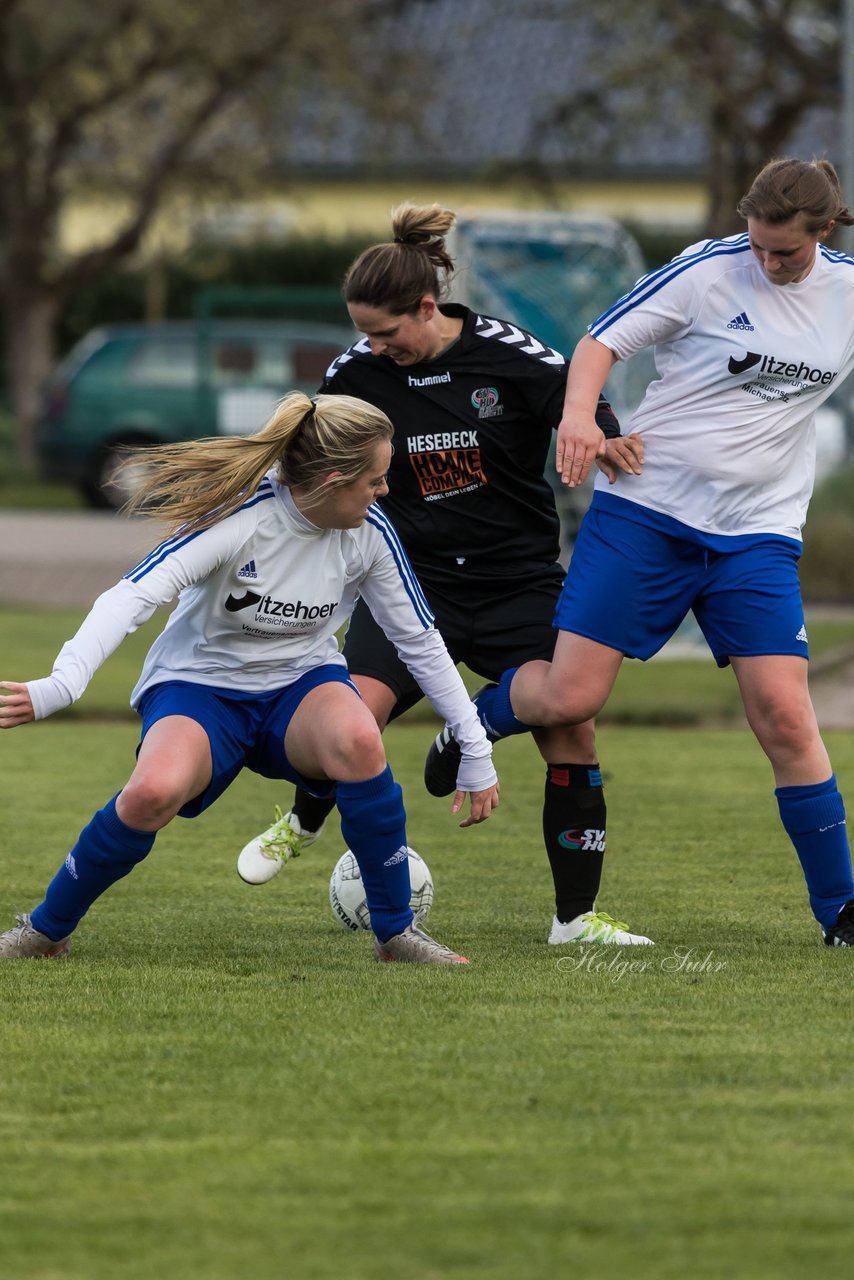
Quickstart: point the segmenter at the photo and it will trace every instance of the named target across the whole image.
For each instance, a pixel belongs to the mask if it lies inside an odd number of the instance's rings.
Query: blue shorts
[[[730,550],[718,550],[617,514],[601,507],[591,507],[584,517],[555,614],[554,625],[645,661],[660,650],[692,610],[718,665],[726,666],[731,656],[787,654],[808,658],[808,647],[797,567],[801,546],[792,539],[772,535],[743,538]]]
[[[346,667],[339,664],[326,664],[308,672],[289,686],[264,694],[249,694],[182,681],[172,681],[154,685],[143,696],[138,709],[142,719],[141,741],[154,723],[167,716],[180,715],[196,721],[205,730],[210,743],[212,759],[212,777],[206,789],[178,810],[181,817],[195,817],[209,807],[228,787],[245,767],[265,777],[288,780],[318,796],[330,796],[334,789],[334,781],[306,778],[293,767],[285,754],[284,738],[292,717],[306,694],[319,685],[332,682],[345,683],[358,694]]]

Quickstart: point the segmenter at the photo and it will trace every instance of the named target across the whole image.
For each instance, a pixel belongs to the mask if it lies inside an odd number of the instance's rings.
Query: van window
[[[253,346],[245,342],[235,341],[225,341],[216,344],[214,352],[214,363],[217,374],[223,374],[227,378],[231,376],[246,377],[254,371],[257,363],[257,353]]]
[[[190,335],[175,335],[168,337],[151,337],[143,340],[129,361],[126,372],[126,381],[132,385],[141,387],[154,386],[173,389],[193,389],[197,380],[196,370],[197,362],[195,339]]]
[[[233,387],[275,387],[283,391],[290,388],[293,378],[293,367],[291,357],[291,343],[282,339],[281,335],[235,334],[214,338],[211,351],[211,384],[215,390]]]
[[[316,343],[312,345],[301,344],[296,346],[293,353],[294,365],[294,381],[299,386],[309,385],[313,387],[319,387],[330,365],[341,353],[341,348],[325,343]]]

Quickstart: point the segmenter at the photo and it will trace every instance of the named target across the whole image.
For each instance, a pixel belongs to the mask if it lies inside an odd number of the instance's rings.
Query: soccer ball
[[[329,899],[333,916],[342,927],[350,931],[371,930],[371,923],[359,867],[352,852],[348,849],[341,856],[333,869],[329,886]],[[411,887],[410,905],[414,913],[422,912],[422,918],[428,914],[433,902],[434,892],[433,880],[427,864],[415,850],[407,846]]]

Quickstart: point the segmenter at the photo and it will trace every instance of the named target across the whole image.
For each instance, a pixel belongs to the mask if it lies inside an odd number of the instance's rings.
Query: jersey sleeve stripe
[[[563,366],[566,362],[565,356],[556,350],[547,346],[531,333],[512,323],[483,315],[477,315],[473,334],[482,339],[498,341],[512,347],[523,354],[550,365]]]
[[[837,263],[843,263],[849,265],[854,265],[854,257],[842,251],[832,249],[825,245],[820,243],[819,246],[819,251],[822,257],[830,262]]]
[[[334,359],[327,369],[324,375],[324,383],[334,377],[340,368],[351,361],[355,354],[371,354],[370,342],[366,337],[362,337],[343,353]]]
[[[138,582],[166,559],[170,555],[187,545],[200,536],[202,531],[197,531],[192,534],[183,538],[179,537],[170,538],[159,544],[149,553],[147,557],[123,576],[134,583]]]
[[[383,511],[375,504],[368,509],[367,522],[379,531],[390,550],[400,573],[401,580],[417,614],[426,630],[434,624],[434,617],[393,525]]]
[[[170,555],[187,545],[201,535],[204,530],[198,530],[191,534],[184,536],[179,533],[157,544],[147,556],[122,577],[134,582],[138,582],[159,565]],[[263,501],[269,500],[275,497],[274,491],[269,481],[265,478],[253,496],[236,510],[241,511],[252,507]]]
[[[588,332],[595,338],[635,307],[645,302],[673,279],[684,272],[720,256],[730,256],[750,253],[749,237],[745,234],[731,241],[707,241],[700,250],[694,253],[681,255],[662,267],[642,277],[635,286],[588,326]]]

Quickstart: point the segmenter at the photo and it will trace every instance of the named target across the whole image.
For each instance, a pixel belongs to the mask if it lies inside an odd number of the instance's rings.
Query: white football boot
[[[298,857],[318,839],[324,827],[324,822],[315,832],[303,829],[297,816],[292,812],[283,814],[280,807],[276,806],[274,823],[264,832],[249,842],[240,853],[237,864],[238,875],[248,884],[259,885],[270,881],[279,873],[286,862],[292,858]]]
[[[550,945],[558,945],[581,942],[603,945],[655,945],[650,938],[629,932],[627,923],[620,922],[603,912],[594,911],[579,916],[567,923],[563,923],[554,917],[548,941]]]

